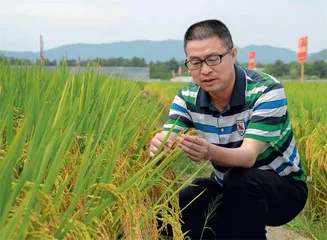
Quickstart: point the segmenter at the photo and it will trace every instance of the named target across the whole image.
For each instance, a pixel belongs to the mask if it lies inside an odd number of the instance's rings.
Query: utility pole
[[[44,36],[40,35],[40,61],[42,65],[44,61],[43,48],[44,48],[43,37]]]

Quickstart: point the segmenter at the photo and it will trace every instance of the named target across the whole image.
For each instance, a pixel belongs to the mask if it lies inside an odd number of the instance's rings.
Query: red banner
[[[307,60],[307,56],[308,40],[308,36],[304,36],[306,37],[301,37],[298,42],[298,53],[297,58],[298,56],[298,62],[305,62]]]
[[[257,68],[256,67],[255,61],[256,53],[253,51],[249,53],[249,55],[248,68],[253,69]]]

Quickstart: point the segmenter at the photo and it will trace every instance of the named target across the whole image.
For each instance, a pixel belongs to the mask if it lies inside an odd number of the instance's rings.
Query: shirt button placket
[[[219,122],[221,117],[220,115],[217,119],[217,129],[220,129],[220,122]],[[218,137],[218,141],[221,145],[222,142],[221,141],[221,134],[218,132],[220,131],[217,132]]]

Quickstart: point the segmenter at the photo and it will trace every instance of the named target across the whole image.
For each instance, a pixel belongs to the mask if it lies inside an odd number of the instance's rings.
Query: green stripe
[[[184,128],[186,127],[187,128],[189,127],[184,123],[180,121],[173,120],[169,119],[167,122],[167,124],[175,124],[176,121],[176,125]]]
[[[306,175],[303,169],[298,170],[303,172],[302,173],[301,176],[297,176],[295,175],[292,177],[296,180],[301,181],[305,181],[306,179],[305,180],[306,176]],[[290,174],[292,174],[291,172]]]
[[[193,97],[189,96],[185,96],[183,95],[184,100],[187,102],[192,103],[190,104],[195,104],[196,99]]]
[[[263,92],[261,91],[257,92],[259,93],[252,94],[246,98],[246,102],[250,102],[255,101],[261,96]]]
[[[186,90],[193,92],[198,92],[199,88],[199,86],[195,85],[191,86],[193,85],[188,85],[182,89],[184,90],[182,91],[188,91]]]
[[[274,137],[265,137],[253,134],[245,134],[245,138],[250,138],[264,142],[273,142],[278,141],[279,137],[278,136]]]
[[[255,88],[259,88],[263,86],[269,87],[270,85],[275,83],[275,82],[272,78],[272,77],[267,75],[267,74],[257,71],[255,71],[258,75],[264,79],[266,81],[261,81],[259,82],[255,81],[247,80],[247,89],[245,90],[249,91],[253,90]]]
[[[247,84],[246,91],[250,91],[257,87],[258,85],[257,84],[259,83],[255,82],[251,82],[248,80]]]
[[[282,124],[281,128],[282,132],[283,130],[284,132],[291,123],[290,122],[290,116],[288,116],[285,122]],[[292,127],[291,125],[290,128]]]
[[[249,80],[248,79],[247,85],[247,89],[245,90],[249,91],[253,90],[255,88],[259,88],[263,86],[267,86],[268,85],[264,82],[253,82]]]
[[[290,129],[287,134],[279,141],[273,146],[275,147],[270,147],[264,152],[260,154],[259,155],[257,159],[259,161],[264,159],[268,157],[272,152],[279,151],[279,150],[285,143],[289,136],[292,132]]]
[[[274,148],[275,147],[270,147],[268,148],[262,153],[258,155],[257,160],[258,161],[262,160],[266,158],[271,154],[276,151]]]
[[[285,143],[288,138],[292,133],[292,132],[291,128],[284,136],[281,140],[276,143],[275,148],[277,150],[279,150]],[[290,143],[291,145],[291,142]]]
[[[175,133],[180,133],[181,130],[177,129],[176,130],[175,128],[171,131]],[[163,128],[163,131],[170,131],[170,128]]]
[[[266,74],[261,72],[256,72],[265,80],[267,80],[267,84],[269,85],[275,83],[275,81],[271,78],[272,77]]]
[[[273,132],[271,131],[276,131],[281,129],[283,125],[283,123],[282,123],[275,125],[271,125],[264,123],[251,123],[248,125],[248,129],[252,129],[266,131]]]

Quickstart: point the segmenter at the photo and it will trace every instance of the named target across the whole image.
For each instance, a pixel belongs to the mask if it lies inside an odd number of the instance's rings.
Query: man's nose
[[[212,68],[205,63],[207,62],[203,62],[202,64],[201,71],[202,74],[209,74],[212,70]]]

